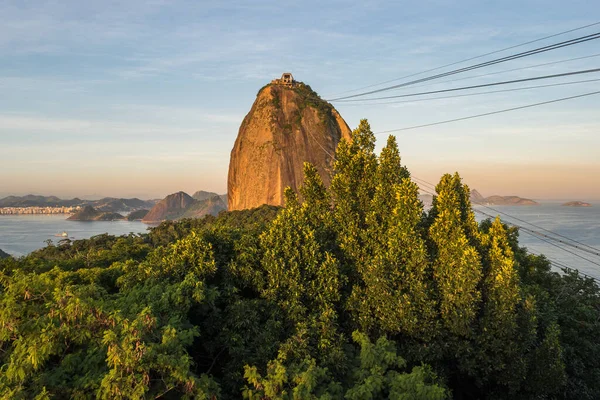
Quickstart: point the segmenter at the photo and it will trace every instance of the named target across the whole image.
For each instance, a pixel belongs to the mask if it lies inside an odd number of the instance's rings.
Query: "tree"
[[[305,179],[301,192],[305,200],[300,204],[295,194],[290,190],[286,190],[286,207],[273,222],[271,228],[261,236],[262,245],[265,250],[263,265],[266,275],[266,286],[262,293],[265,298],[276,303],[283,310],[293,327],[292,332],[306,332],[314,346],[310,346],[309,355],[325,360],[333,365],[343,357],[343,352],[339,346],[340,335],[337,331],[337,312],[340,300],[341,279],[338,260],[328,249],[328,236],[332,234],[328,227],[330,223],[330,201],[318,172],[311,164],[305,164]]]
[[[436,188],[437,195],[430,214],[435,216],[429,230],[429,234],[434,245],[433,275],[439,298],[439,305],[441,317],[444,327],[453,335],[461,337],[471,337],[473,333],[473,322],[476,316],[481,296],[478,286],[481,278],[481,264],[478,252],[471,242],[476,235],[471,226],[473,220],[472,211],[466,209],[464,194],[468,192],[462,187],[461,179],[458,174],[453,175],[445,174]]]
[[[363,256],[356,264],[357,273],[360,279],[354,286],[349,306],[356,309],[358,324],[363,331],[378,334],[403,334],[415,336],[425,335],[432,330],[432,322],[435,316],[434,304],[430,295],[426,277],[429,266],[425,244],[421,237],[419,227],[423,210],[422,205],[418,198],[418,186],[410,181],[408,170],[401,165],[398,149],[394,138],[390,137],[379,158],[375,176],[376,187],[370,207],[365,219],[365,229],[361,231],[362,241],[364,247]]]

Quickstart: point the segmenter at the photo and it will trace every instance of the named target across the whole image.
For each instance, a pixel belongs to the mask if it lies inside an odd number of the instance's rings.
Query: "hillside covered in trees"
[[[431,209],[425,214],[416,185],[402,164],[393,136],[379,155],[374,154],[375,138],[364,120],[348,140],[338,146],[331,185],[327,190],[314,167],[306,163],[304,183],[299,194],[287,190],[285,208],[268,206],[202,218],[164,222],[148,234],[114,237],[106,235],[47,247],[23,258],[0,260],[0,397],[16,399],[86,398],[117,399],[141,398],[256,399],[546,399],[600,399],[600,300],[598,286],[575,273],[551,273],[549,261],[518,246],[518,232],[496,219],[477,224],[471,209],[470,192],[457,174],[441,177]]]

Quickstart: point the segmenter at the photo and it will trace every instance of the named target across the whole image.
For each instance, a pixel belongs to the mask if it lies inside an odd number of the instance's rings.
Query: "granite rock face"
[[[333,159],[337,145],[342,138],[350,139],[350,128],[335,109],[328,103],[320,98],[309,86],[298,81],[291,85],[269,84],[260,90],[250,111],[241,124],[238,135],[231,154],[228,178],[228,207],[229,211],[254,208],[266,204],[278,206],[283,205],[285,188],[289,187],[297,191],[303,182],[303,163],[308,162],[314,164],[326,185],[330,185]]]

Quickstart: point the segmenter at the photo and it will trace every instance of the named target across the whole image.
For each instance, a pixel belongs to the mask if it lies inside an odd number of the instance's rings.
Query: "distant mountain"
[[[122,198],[105,198],[90,202],[97,210],[114,212],[121,211],[132,211],[144,209],[148,209],[152,208],[155,204],[154,202],[141,200],[137,198],[126,199]]]
[[[193,194],[199,198],[203,198],[203,200],[197,200],[183,192],[178,192],[170,195],[156,204],[141,221],[149,223],[159,222],[167,220],[175,220],[183,218],[198,218],[207,215],[216,215],[221,211],[227,209],[227,205],[223,200],[222,196],[214,193],[200,191]],[[212,196],[206,198],[207,193]]]
[[[589,203],[580,201],[572,201],[570,202],[569,202],[562,204],[562,206],[575,207],[589,207],[593,206]]]
[[[485,201],[485,199],[477,190],[473,189],[470,193],[470,199],[472,203],[480,203]]]
[[[195,200],[202,201],[210,199],[215,197],[218,196],[227,207],[227,198],[228,200],[227,194],[222,194],[220,195],[216,193],[212,192],[202,191],[202,190],[194,193],[192,196]]]
[[[187,208],[185,212],[181,218],[199,218],[208,215],[218,215],[222,211],[227,209],[227,204],[225,203],[220,195],[216,195],[210,198],[209,198],[202,201],[198,201]]]
[[[128,216],[127,214],[126,218],[128,221],[132,221],[143,220],[144,217],[148,214],[149,210],[145,209],[141,209],[143,210],[138,210],[131,212]]]
[[[495,195],[485,198],[481,203],[488,205],[499,205],[522,206],[526,206],[539,205],[539,203],[533,200],[516,196],[501,196]]]
[[[521,206],[527,206],[540,205],[536,201],[529,199],[516,196],[502,196],[496,195],[487,197],[483,197],[477,190],[473,189],[470,193],[470,201],[475,205],[479,204],[484,205],[498,205]],[[433,196],[428,194],[420,194],[419,198],[423,203],[426,209],[432,205],[432,200]]]
[[[66,220],[79,221],[106,221],[121,220],[125,218],[120,214],[112,212],[105,212],[97,210],[93,207],[88,205],[82,209],[68,218]]]
[[[125,211],[127,212],[142,209],[148,209],[154,206],[155,201],[146,201],[135,198],[130,199],[120,198],[111,198],[109,197],[98,200],[82,200],[78,198],[67,200],[61,199],[55,196],[47,196],[27,195],[25,196],[9,196],[0,200],[0,207],[67,207],[91,205],[98,210],[108,212]]]
[[[193,199],[200,201],[206,200],[213,197],[218,196],[219,196],[217,193],[200,190],[200,191],[195,192],[192,196]]]
[[[181,218],[184,213],[185,213],[186,209],[196,202],[193,198],[186,193],[182,191],[169,195],[164,199],[157,203],[144,218],[142,222],[158,222],[166,220],[173,220]]]
[[[6,258],[11,257],[8,253],[5,252],[0,249],[0,259],[2,259]]]
[[[80,205],[84,202],[80,199],[76,198],[69,200],[64,200],[54,196],[25,195],[27,196],[10,196],[0,199],[0,207],[68,207]]]

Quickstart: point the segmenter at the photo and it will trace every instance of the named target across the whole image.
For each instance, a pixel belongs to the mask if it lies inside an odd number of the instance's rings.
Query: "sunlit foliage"
[[[533,398],[600,399],[600,291],[594,282],[575,273],[552,273],[547,259],[529,254],[518,246],[518,232],[498,219],[476,223],[469,199],[469,189],[457,174],[442,176],[430,211],[418,199],[419,190],[401,160],[395,139],[390,137],[380,155],[375,154],[375,137],[364,119],[348,141],[342,140],[337,151],[331,188],[326,188],[315,168],[306,163],[304,183],[299,193],[286,192],[286,206],[224,213],[219,216],[163,223],[148,234],[117,237],[102,235],[83,241],[63,241],[21,258],[0,260],[0,398],[140,399],[144,398],[251,399],[529,399]]]

